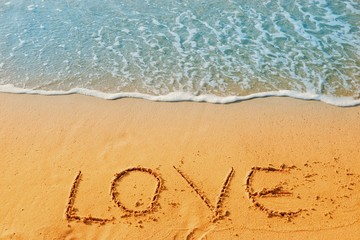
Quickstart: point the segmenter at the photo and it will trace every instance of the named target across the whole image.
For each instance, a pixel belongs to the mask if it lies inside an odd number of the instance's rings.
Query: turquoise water
[[[237,100],[251,96],[276,95],[287,95],[306,98],[327,99],[334,104],[342,102],[346,105],[356,102],[360,94],[360,3],[355,0],[279,0],[275,1],[245,0],[209,0],[205,1],[165,0],[106,0],[100,1],[88,0],[58,1],[34,0],[30,1],[12,0],[0,2],[0,91],[7,91],[41,93],[54,93],[77,92],[108,98],[119,96],[153,97],[168,100],[173,98],[206,100],[215,102],[219,99]]]

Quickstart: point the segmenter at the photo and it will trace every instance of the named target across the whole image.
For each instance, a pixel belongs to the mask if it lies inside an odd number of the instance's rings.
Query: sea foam
[[[180,0],[168,1],[164,0],[144,2],[139,0],[103,1],[80,0],[76,1],[47,1],[35,0],[27,4],[20,0],[13,0],[6,3],[0,3],[0,88],[2,92],[36,93],[45,95],[79,93],[109,99],[124,97],[135,97],[161,101],[204,101],[216,103],[225,103],[269,96],[287,96],[296,98],[318,100],[338,106],[348,106],[357,105],[360,94],[360,30],[358,24],[360,20],[360,4],[355,0],[287,1],[224,1],[216,0],[200,1]]]
[[[327,95],[321,95],[306,93],[301,93],[293,91],[285,90],[270,92],[263,92],[252,94],[245,96],[229,96],[223,97],[209,94],[199,95],[194,95],[190,93],[182,92],[173,92],[166,95],[161,95],[157,96],[153,95],[143,94],[135,92],[109,93],[99,92],[101,91],[80,88],[76,88],[66,91],[51,91],[27,89],[14,87],[13,85],[0,85],[0,92],[6,93],[25,94],[30,94],[45,95],[49,96],[54,95],[63,95],[78,94],[96,97],[108,100],[113,100],[123,98],[136,98],[149,100],[153,101],[174,102],[190,101],[195,102],[205,102],[217,104],[226,104],[249,100],[257,98],[274,97],[287,97],[305,100],[315,100],[341,107],[348,107],[360,105],[360,99],[355,99],[351,97],[335,97]]]

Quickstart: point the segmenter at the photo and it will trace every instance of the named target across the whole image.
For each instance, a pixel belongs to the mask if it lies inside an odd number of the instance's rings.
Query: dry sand
[[[266,98],[225,105],[186,102],[178,103],[153,102],[136,99],[123,99],[108,101],[79,95],[50,96],[0,94],[0,239],[360,239],[360,107],[340,108],[313,101],[296,100],[287,98]]]

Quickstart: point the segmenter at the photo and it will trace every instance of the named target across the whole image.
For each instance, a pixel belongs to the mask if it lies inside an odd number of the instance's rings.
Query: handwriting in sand
[[[161,192],[164,188],[162,179],[159,173],[149,168],[139,167],[132,167],[115,174],[114,178],[110,184],[110,196],[115,205],[121,209],[124,213],[122,217],[127,216],[142,216],[153,213],[159,206],[158,202]],[[292,195],[292,191],[287,189],[281,184],[271,188],[263,188],[258,191],[254,190],[253,183],[255,176],[260,173],[288,174],[292,171],[301,170],[294,166],[287,166],[283,164],[278,169],[272,166],[266,167],[252,167],[246,178],[245,190],[249,199],[255,208],[265,213],[269,217],[275,217],[284,218],[289,221],[293,218],[309,210],[304,208],[300,208],[296,210],[289,211],[274,210],[264,204],[262,200],[268,197],[280,197]],[[117,183],[121,181],[124,177],[134,172],[142,172],[149,175],[156,180],[156,186],[153,194],[146,208],[142,210],[131,209],[121,202],[118,197],[119,193],[117,189]],[[221,220],[229,214],[229,211],[223,211],[223,203],[225,198],[228,194],[230,184],[235,172],[234,168],[231,168],[226,176],[221,188],[215,204],[213,204],[201,189],[178,167],[172,167],[207,207],[212,213],[211,221],[214,222]],[[76,196],[83,172],[79,171],[72,184],[65,212],[66,221],[78,221],[86,223],[96,223],[103,224],[114,221],[116,217],[108,218],[104,218],[94,217],[90,215],[86,216],[78,216],[74,207]],[[317,173],[307,173],[301,176],[308,182],[313,182]],[[332,212],[330,211],[324,215],[331,218]],[[346,171],[347,176],[353,176],[353,174]],[[349,186],[354,186],[354,182],[349,182]],[[349,191],[353,189],[348,187],[345,190]],[[303,166],[308,167],[308,162]],[[359,181],[360,176],[357,176]],[[316,164],[319,162],[313,162]],[[346,194],[344,197],[348,197]],[[332,167],[333,165],[328,165]]]

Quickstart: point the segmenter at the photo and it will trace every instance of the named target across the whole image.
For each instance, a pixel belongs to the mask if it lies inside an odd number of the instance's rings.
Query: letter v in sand
[[[179,173],[196,193],[203,201],[206,205],[213,213],[213,215],[212,222],[216,222],[217,220],[221,219],[225,216],[221,214],[222,212],[222,203],[224,199],[226,192],[234,173],[234,169],[232,168],[227,176],[225,181],[222,186],[221,191],[217,199],[216,205],[214,206],[211,204],[209,200],[193,182],[179,169],[174,166],[173,166],[175,170]]]

